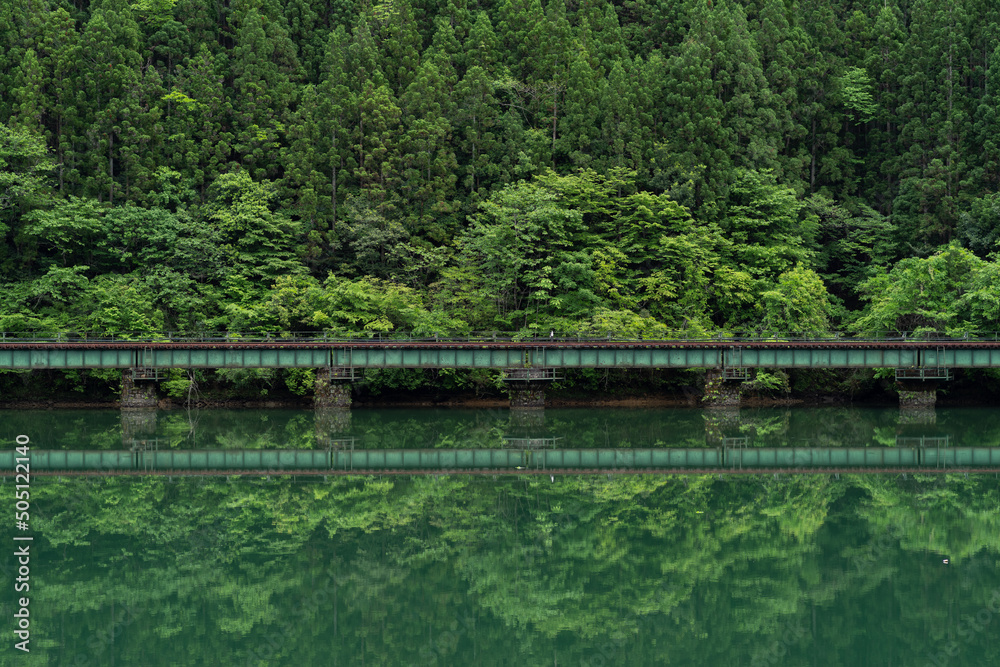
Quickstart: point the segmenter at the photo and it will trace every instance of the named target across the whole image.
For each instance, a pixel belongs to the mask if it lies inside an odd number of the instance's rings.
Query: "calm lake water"
[[[0,665],[605,665],[1000,666],[1000,480],[996,475],[768,475],[750,476],[690,475],[471,476],[451,475],[316,478],[134,477],[31,479],[31,592],[14,593],[13,516],[0,527],[7,554],[0,562],[4,626]],[[737,437],[744,446],[892,446],[924,437],[947,446],[1000,446],[1000,412],[989,409],[937,410],[935,417],[902,415],[896,410],[828,408],[709,413],[697,410],[549,410],[524,417],[505,410],[357,410],[316,419],[312,411],[176,411],[126,418],[114,411],[0,411],[0,439],[11,449],[16,434],[28,434],[33,448],[89,450],[142,446],[197,449],[314,448],[330,438],[351,438],[359,448],[504,447],[512,438],[553,439],[556,447],[700,447]],[[20,595],[30,596],[31,654],[14,650],[13,615]],[[8,474],[0,492],[13,511],[14,478]]]

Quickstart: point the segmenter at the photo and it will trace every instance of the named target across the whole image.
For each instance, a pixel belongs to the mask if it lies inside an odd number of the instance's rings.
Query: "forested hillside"
[[[991,330],[1000,327],[1000,269],[992,257],[1000,232],[1000,5],[992,0],[484,0],[96,0],[4,0],[0,6],[0,218],[2,223],[0,329],[107,332],[192,331],[404,331],[452,333],[524,330],[660,335],[714,331]]]

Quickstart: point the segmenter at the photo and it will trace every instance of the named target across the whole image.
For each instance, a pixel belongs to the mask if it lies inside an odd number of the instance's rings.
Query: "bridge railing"
[[[891,331],[860,334],[744,331],[693,335],[682,330],[668,336],[627,336],[614,332],[551,332],[529,332],[477,331],[461,335],[445,333],[407,332],[323,332],[311,331],[259,332],[190,332],[186,331],[142,332],[120,332],[112,333],[75,331],[0,332],[0,342],[10,343],[111,342],[325,342],[442,342],[551,342],[555,343],[576,342],[718,342],[738,344],[761,342],[891,342],[907,341],[928,343],[966,341],[1000,342],[1000,332],[975,332],[953,337],[939,332],[921,332]]]

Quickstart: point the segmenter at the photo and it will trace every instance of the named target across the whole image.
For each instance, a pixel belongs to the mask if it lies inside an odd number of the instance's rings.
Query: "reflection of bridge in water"
[[[180,444],[170,428],[158,428],[157,410],[126,410],[121,413],[122,449],[81,451],[59,448],[59,444],[37,443],[31,455],[31,472],[37,475],[216,475],[475,474],[581,474],[604,473],[681,474],[917,472],[1000,472],[1000,447],[972,446],[994,441],[957,432],[953,437],[930,423],[913,423],[900,417],[836,436],[790,427],[792,411],[760,414],[730,408],[679,413],[684,419],[664,420],[651,430],[622,427],[623,422],[600,423],[600,429],[622,430],[619,439],[583,428],[573,421],[578,413],[561,414],[547,427],[544,419],[520,420],[518,411],[501,412],[470,424],[461,422],[442,432],[437,428],[399,434],[411,417],[389,419],[388,423],[369,419],[354,429],[349,409],[315,410],[313,438],[305,431],[286,444],[272,437],[249,449],[226,448],[225,439],[195,444],[196,420],[184,423],[188,445]],[[0,450],[0,465],[13,472],[14,454]],[[523,411],[541,418],[543,411]]]
[[[733,446],[692,448],[576,449],[536,448],[472,449],[354,449],[352,440],[337,441],[328,449],[296,450],[161,450],[150,449],[77,451],[63,450],[32,450],[30,463],[32,475],[283,475],[408,474],[550,474],[624,473],[629,474],[691,474],[911,472],[915,473],[1000,472],[1000,447],[949,447],[946,438],[926,438],[922,444],[887,447],[747,447],[733,442]],[[0,451],[0,467],[13,471],[15,452]]]

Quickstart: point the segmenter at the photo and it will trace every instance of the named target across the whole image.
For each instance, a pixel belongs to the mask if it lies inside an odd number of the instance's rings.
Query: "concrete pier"
[[[936,403],[937,383],[932,381],[917,381],[901,380],[896,383],[901,409],[912,410],[934,410]]]
[[[158,402],[157,389],[157,384],[155,380],[147,379],[136,379],[131,369],[122,371],[122,390],[120,404],[120,408],[155,408]]]
[[[351,378],[344,378],[341,369],[333,369],[327,367],[317,369],[314,387],[314,405],[318,408],[349,408],[352,401],[351,397],[352,389]]]
[[[510,385],[508,389],[510,400],[510,405],[512,409],[543,409],[545,404],[545,391],[543,386],[533,385]]]
[[[554,368],[508,368],[503,371],[503,378],[508,390],[511,409],[537,409],[544,408],[545,400],[545,388],[557,378]]]
[[[742,381],[738,380],[726,380],[723,369],[709,369],[706,373],[704,393],[702,397],[702,404],[707,407],[739,407]]]

